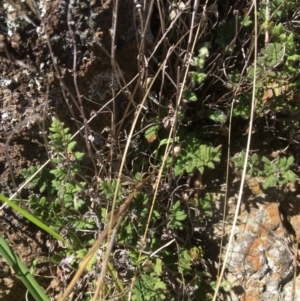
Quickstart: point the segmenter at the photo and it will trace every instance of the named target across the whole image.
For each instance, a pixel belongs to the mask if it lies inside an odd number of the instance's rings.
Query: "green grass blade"
[[[33,276],[27,269],[20,259],[13,251],[2,236],[0,236],[0,253],[7,262],[13,269],[16,273],[17,275],[27,288],[28,290],[36,301],[50,301],[50,300],[47,296],[44,291],[37,282]]]
[[[18,212],[25,218],[30,221],[49,234],[66,245],[69,246],[69,242],[65,240],[65,239],[52,229],[49,227],[39,219],[27,211],[17,205],[11,200],[10,200],[6,197],[4,195],[0,194],[0,200],[6,203],[13,209]]]
[[[142,291],[141,288],[140,280],[136,280],[134,284],[134,291],[137,301],[142,301],[143,299],[141,291]]]

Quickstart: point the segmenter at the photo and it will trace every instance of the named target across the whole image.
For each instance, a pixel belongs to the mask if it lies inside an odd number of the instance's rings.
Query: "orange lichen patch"
[[[281,225],[281,221],[279,212],[278,208],[278,204],[275,203],[271,203],[265,207],[265,213],[267,220],[266,222],[272,225],[271,228],[274,229]]]
[[[282,278],[282,276],[279,272],[275,272],[273,273],[272,274],[272,278],[277,279],[278,282],[280,282]]]
[[[262,289],[262,284],[259,280],[255,280],[251,279],[246,285],[246,292],[244,300],[247,301],[262,301],[260,298],[260,293]]]
[[[259,296],[255,296],[249,295],[247,294],[244,300],[247,301],[262,301]]]
[[[267,235],[268,233],[267,229],[269,229],[270,225],[266,224],[262,225],[260,225],[258,229],[258,233],[260,237],[263,236]]]
[[[254,233],[258,231],[259,226],[258,224],[250,223],[246,223],[242,225],[241,225],[240,229],[244,231],[245,231],[249,232]]]
[[[261,258],[262,254],[261,247],[264,242],[259,238],[258,238],[254,240],[249,249],[249,251],[247,255],[247,261],[250,266],[251,266],[251,270],[254,272],[258,271],[262,269],[263,265]]]

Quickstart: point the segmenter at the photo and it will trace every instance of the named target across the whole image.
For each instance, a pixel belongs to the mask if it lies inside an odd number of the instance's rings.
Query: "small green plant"
[[[300,57],[297,45],[298,45],[299,36],[295,32],[291,32],[289,28],[285,25],[284,18],[288,16],[289,12],[295,9],[296,2],[290,1],[282,2],[277,0],[265,5],[262,3],[258,13],[260,32],[262,37],[268,34],[268,41],[265,46],[260,48],[258,55],[257,62],[256,74],[254,74],[254,63],[247,67],[247,76],[242,88],[236,85],[241,82],[240,77],[241,75],[237,69],[231,70],[228,74],[228,80],[227,87],[231,86],[237,95],[233,110],[234,116],[239,117],[248,118],[250,113],[249,108],[249,100],[251,96],[251,87],[255,75],[257,83],[257,87],[255,94],[257,99],[256,112],[260,117],[264,116],[266,110],[270,109],[273,115],[278,114],[288,114],[292,116],[299,116],[300,110],[295,95],[299,89],[298,72],[299,74],[298,66]],[[247,30],[253,27],[252,16],[248,15],[244,21],[243,26],[247,26]],[[269,14],[266,16],[266,5],[268,5]],[[229,29],[229,25],[225,24],[221,26]],[[294,129],[298,128],[298,124],[294,124]]]
[[[76,141],[71,141],[71,135],[68,128],[64,128],[64,124],[59,122],[56,118],[53,117],[50,129],[49,141],[52,166],[44,168],[40,174],[31,182],[29,187],[31,190],[38,189],[38,193],[32,193],[29,198],[29,204],[32,211],[45,221],[57,227],[64,226],[66,217],[70,223],[77,221],[80,210],[86,205],[87,200],[84,198],[83,193],[86,186],[86,182],[77,180],[80,169],[80,162],[84,154],[73,149],[76,147]],[[40,166],[33,166],[28,169],[23,170],[22,173],[25,179],[35,173]]]
[[[44,168],[40,172],[39,176],[35,178],[29,183],[28,188],[31,189],[38,188],[39,193],[43,194],[44,192],[48,195],[52,195],[54,192],[52,184],[52,180],[54,179],[54,176],[50,173],[48,169]],[[27,169],[22,169],[21,173],[25,179],[29,178],[39,170],[41,166],[39,165],[35,165],[37,166],[31,166]]]
[[[218,123],[222,124],[226,122],[227,117],[225,113],[221,110],[215,109],[202,109],[198,111],[197,110],[197,114],[199,118],[203,118],[208,119],[216,123]]]
[[[146,300],[150,301],[161,300],[165,300],[167,293],[167,285],[162,281],[161,277],[163,273],[163,263],[161,259],[157,258],[155,262],[149,261],[147,263],[147,267],[143,268],[146,272],[147,270],[147,274],[142,273],[138,280],[134,283],[134,293],[133,300]]]
[[[174,172],[175,176],[181,175],[185,172],[192,173],[194,169],[198,169],[201,174],[203,174],[206,166],[207,167],[214,170],[215,164],[220,162],[221,149],[221,145],[214,147],[209,145],[203,144],[197,139],[195,133],[190,133],[185,139],[181,146],[182,150],[179,156],[175,158],[174,167]]]
[[[52,229],[56,231],[64,230],[64,236],[65,240],[62,246],[70,248],[64,250],[57,254],[55,261],[58,261],[67,256],[73,255],[73,265],[85,255],[88,246],[92,244],[94,239],[93,234],[96,228],[97,218],[91,218],[88,214],[88,209],[89,199],[86,195],[85,191],[86,187],[86,182],[81,180],[80,173],[80,162],[84,154],[75,150],[76,142],[71,139],[71,135],[68,128],[65,128],[63,124],[53,117],[50,129],[49,144],[51,159],[51,165],[46,166],[29,185],[31,193],[28,200],[28,203],[32,213],[45,223]],[[41,166],[33,166],[21,172],[25,178],[31,177]],[[80,235],[81,231],[91,233],[90,235]]]
[[[193,58],[193,63],[195,67],[196,71],[190,71],[192,83],[193,82],[199,84],[201,84],[204,80],[206,78],[206,74],[202,72],[204,71],[203,70],[205,63],[206,60],[209,55],[209,51],[210,45],[211,44],[207,43],[205,45],[198,50],[198,54],[197,56]],[[192,102],[195,98],[191,92],[189,92],[190,96],[188,99]]]
[[[157,276],[158,275],[154,272],[149,275],[145,274],[141,275],[140,279],[135,282],[134,291],[134,295],[132,299],[133,300],[138,301],[145,300],[149,301],[164,300],[166,299],[166,294],[167,288],[165,283],[161,281],[161,279]]]
[[[104,196],[105,194],[105,196],[108,200],[113,199],[115,193],[117,182],[116,180],[104,180],[106,181],[101,181],[100,186],[101,191]],[[117,205],[121,200],[121,188],[119,187],[117,198]]]
[[[52,152],[52,158],[51,158],[54,168],[49,172],[55,176],[52,182],[53,187],[57,192],[57,197],[55,202],[60,204],[63,207],[74,210],[79,210],[83,206],[85,202],[80,196],[80,192],[82,192],[86,186],[86,182],[80,182],[75,179],[80,173],[80,167],[79,163],[84,155],[82,152],[73,151],[76,145],[76,141],[71,141],[71,135],[69,132],[69,128],[64,128],[64,124],[60,122],[55,118],[53,116],[50,130],[51,132],[49,136],[50,141],[50,148]]]
[[[189,102],[193,102],[197,101],[198,98],[197,97],[195,93],[186,88],[185,89],[183,93],[183,97],[184,101]]]
[[[183,221],[187,218],[187,214],[182,210],[180,210],[180,201],[177,201],[171,208],[169,217],[170,221],[168,225],[168,228],[173,229],[183,229]]]
[[[293,183],[296,181],[296,177],[295,173],[291,170],[294,163],[294,159],[291,155],[290,157],[280,156],[276,157],[272,162],[267,157],[263,156],[261,157],[255,154],[249,157],[247,169],[247,174],[253,177],[261,177],[265,179],[262,185],[264,189],[271,187],[280,186],[284,185],[290,182]],[[232,161],[236,170],[241,172],[245,156],[245,152],[243,151],[239,154],[232,158]]]
[[[213,207],[213,194],[211,193],[206,193],[198,199],[192,201],[196,204],[192,204],[199,210],[200,215],[199,217],[208,215],[212,211]]]
[[[200,248],[202,247],[193,247],[189,249],[184,249],[179,252],[179,262],[178,269],[180,273],[191,273],[192,269],[192,267],[198,264],[199,264],[200,261],[204,254],[202,249]]]

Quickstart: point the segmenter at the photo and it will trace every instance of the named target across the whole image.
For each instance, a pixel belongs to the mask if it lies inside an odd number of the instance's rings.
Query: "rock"
[[[269,199],[256,198],[250,202],[249,207],[244,206],[239,218],[238,224],[235,229],[235,234],[232,246],[230,246],[230,255],[227,266],[225,278],[231,283],[232,287],[227,300],[236,301],[240,300],[247,301],[269,301],[290,300],[288,297],[289,290],[285,284],[292,279],[294,255],[290,249],[288,236],[286,230],[281,222],[280,213],[278,209],[278,203]]]

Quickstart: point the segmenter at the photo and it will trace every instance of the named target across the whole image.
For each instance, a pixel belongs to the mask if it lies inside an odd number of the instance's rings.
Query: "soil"
[[[49,272],[48,251],[46,246],[45,235],[38,229],[25,221],[19,216],[15,214],[15,212],[8,208],[2,208],[0,213],[1,219],[1,229],[0,231],[1,235],[28,268],[35,266],[35,276],[38,282],[46,288],[48,287],[53,277]],[[24,285],[1,256],[0,263],[1,268],[0,279],[0,300],[23,300],[26,293]]]

